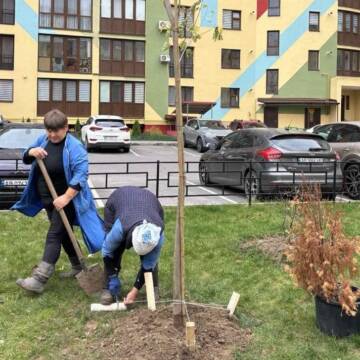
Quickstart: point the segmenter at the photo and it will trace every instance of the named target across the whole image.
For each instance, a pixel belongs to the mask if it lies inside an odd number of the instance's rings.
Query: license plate
[[[116,140],[117,138],[117,136],[104,136],[104,140]]]
[[[23,187],[27,185],[28,181],[29,180],[23,179],[5,179],[0,182],[3,187],[12,187],[19,186]]]
[[[324,162],[324,158],[298,158],[298,162],[307,163],[320,163]]]

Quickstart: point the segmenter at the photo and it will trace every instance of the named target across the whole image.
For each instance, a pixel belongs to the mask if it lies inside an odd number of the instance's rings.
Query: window
[[[241,13],[240,11],[228,10],[223,10],[223,29],[240,30],[241,28]]]
[[[338,13],[338,31],[341,32],[343,31],[343,13],[344,12],[340,11]]]
[[[222,49],[222,56],[221,60],[222,68],[225,69],[240,69],[240,50],[226,49]]]
[[[145,21],[145,16],[146,0],[101,0],[101,18],[107,18],[132,20],[141,21]]]
[[[239,88],[221,88],[221,107],[224,108],[235,108],[239,107]]]
[[[12,102],[13,100],[13,80],[0,80],[0,102]]]
[[[349,13],[345,13],[345,32],[350,32],[351,28],[351,14]]]
[[[13,70],[14,68],[14,36],[4,35],[0,35],[0,70]]]
[[[92,27],[92,0],[40,0],[39,19],[39,28],[50,28],[76,30],[91,31]]]
[[[309,12],[309,31],[313,31],[317,32],[321,29],[319,29],[320,23],[320,13],[318,12]]]
[[[275,56],[279,55],[279,31],[268,31],[267,34],[267,55],[270,56]]]
[[[139,76],[143,77],[145,74],[145,42],[143,41],[124,40],[106,39],[100,39],[100,73],[107,74],[111,74],[129,76]]]
[[[193,101],[193,87],[190,87],[185,86],[181,87],[182,98],[182,102],[187,101],[185,102],[189,102]],[[168,99],[168,105],[171,106],[175,106],[175,86],[169,86]]]
[[[181,77],[186,78],[192,78],[193,76],[193,52],[194,54],[193,48],[187,48],[181,57],[180,65]],[[171,46],[169,50],[170,58],[169,71],[169,75],[170,77],[174,77],[174,64],[173,53],[173,49]]]
[[[308,70],[313,71],[318,71],[319,69],[319,51],[311,50],[309,50],[308,55]]]
[[[266,73],[266,93],[269,94],[278,94],[278,70],[276,69],[268,69]]]
[[[43,35],[39,35],[38,50],[38,67],[39,71],[66,72],[72,72],[91,73],[91,38],[78,38]]]
[[[178,9],[179,13],[179,37],[184,38],[191,38],[192,35],[191,32],[193,25],[193,12],[191,8],[192,7],[181,6],[180,5]]]
[[[38,79],[37,97],[38,105],[38,115],[42,115],[54,107],[58,108],[69,116],[85,116],[89,115],[91,108],[90,99],[91,101],[91,82],[87,80],[73,80],[51,79]]]
[[[280,0],[268,0],[268,16],[280,16]]]
[[[13,0],[0,0],[0,24],[14,24],[15,20],[15,1]]]
[[[360,76],[360,51],[340,49],[338,49],[337,56],[337,67],[338,73],[339,75],[352,76]]]

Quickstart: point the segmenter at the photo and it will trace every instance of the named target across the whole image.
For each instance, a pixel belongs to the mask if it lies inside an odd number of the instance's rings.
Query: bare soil
[[[249,343],[252,335],[249,329],[240,328],[238,321],[229,319],[226,311],[209,308],[188,307],[190,320],[195,322],[196,330],[196,351],[190,352],[185,343],[185,329],[177,330],[174,326],[171,306],[164,306],[153,312],[143,308],[138,308],[129,312],[127,316],[123,316],[113,320],[111,326],[114,330],[111,334],[104,338],[89,336],[91,332],[96,332],[96,320],[90,320],[86,326],[88,333],[88,343],[85,348],[95,351],[99,359],[144,360],[226,360],[234,359],[234,353],[243,351]]]
[[[240,245],[240,250],[247,250],[252,248],[256,248],[272,259],[278,262],[282,262],[285,258],[284,253],[286,249],[289,244],[289,236],[284,236],[279,235],[277,236],[269,236],[265,238],[259,239],[253,239],[245,242]]]

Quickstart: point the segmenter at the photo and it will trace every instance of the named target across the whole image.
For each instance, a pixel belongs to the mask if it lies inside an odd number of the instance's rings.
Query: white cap
[[[155,225],[144,220],[142,224],[135,227],[132,234],[132,241],[133,247],[135,251],[138,255],[145,255],[152,251],[157,245],[159,241],[161,232],[161,228]]]

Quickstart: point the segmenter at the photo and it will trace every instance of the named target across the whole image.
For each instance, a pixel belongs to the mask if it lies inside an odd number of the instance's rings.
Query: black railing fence
[[[273,198],[279,200],[295,195],[302,183],[320,184],[322,192],[324,198],[334,200],[337,195],[345,195],[355,199],[360,198],[360,163],[352,167],[352,172],[342,170],[342,164],[338,161],[326,161],[312,162],[310,158],[301,161],[277,162],[234,161],[208,162],[185,162],[184,170],[186,177],[185,197],[198,197],[221,196],[233,197],[240,202],[250,204],[260,199]],[[147,188],[159,198],[174,198],[178,196],[178,163],[169,161],[157,161],[153,162],[89,162],[89,182],[95,200],[106,200],[113,190],[121,186],[132,185]],[[29,167],[24,165],[21,160],[0,160],[0,208],[18,198],[24,189],[27,179]]]

